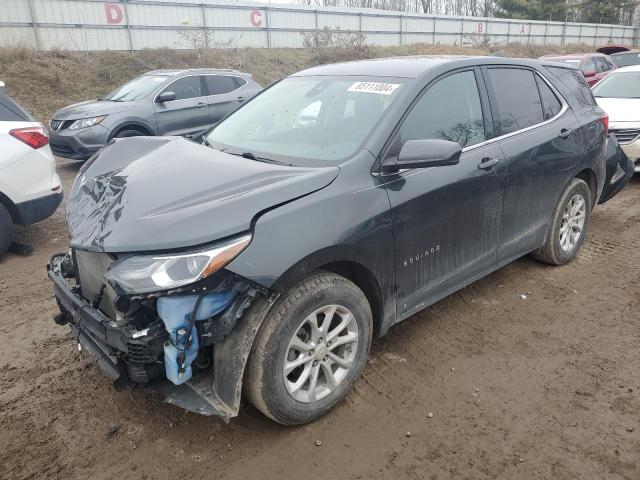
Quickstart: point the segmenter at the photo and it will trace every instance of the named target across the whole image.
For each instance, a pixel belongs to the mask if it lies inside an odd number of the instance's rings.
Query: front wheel
[[[546,242],[540,249],[533,253],[534,257],[549,264],[558,265],[563,265],[573,260],[577,254],[585,238],[591,210],[591,192],[586,182],[575,177],[567,186],[561,196],[554,210],[551,220]]]
[[[343,277],[329,272],[318,272],[293,287],[278,300],[265,319],[248,361],[245,392],[250,401],[264,414],[277,422],[287,425],[303,424],[314,420],[323,415],[344,397],[365,366],[372,338],[372,316],[370,307],[365,296],[355,284]]]

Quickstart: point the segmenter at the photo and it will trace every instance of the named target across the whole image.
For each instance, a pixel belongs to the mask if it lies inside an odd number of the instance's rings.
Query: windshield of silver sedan
[[[325,77],[289,77],[268,89],[222,122],[206,138],[206,142],[214,148],[239,154],[249,152],[256,157],[275,159],[279,157],[333,161],[347,158],[356,152],[385,112],[398,96],[407,79],[391,78]]]

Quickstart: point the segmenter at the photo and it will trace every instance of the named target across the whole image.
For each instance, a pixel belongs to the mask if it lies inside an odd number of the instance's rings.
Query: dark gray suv
[[[50,123],[50,145],[54,155],[79,160],[86,160],[113,138],[160,135],[193,135],[204,131],[217,123],[247,100],[263,89],[255,82],[250,74],[228,69],[189,69],[185,70],[160,70],[152,71],[134,79],[102,98],[70,105],[55,112]]]

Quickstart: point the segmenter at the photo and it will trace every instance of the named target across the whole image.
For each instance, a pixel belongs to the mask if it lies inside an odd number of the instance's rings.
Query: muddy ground
[[[0,478],[66,479],[211,478],[240,479],[437,479],[458,478],[487,479],[640,479],[640,312],[640,180],[636,179],[617,198],[594,212],[587,242],[577,260],[566,268],[548,267],[529,258],[521,259],[393,328],[387,337],[375,341],[368,367],[346,400],[322,420],[300,428],[281,428],[246,406],[230,424],[184,412],[138,391],[114,392],[110,382],[90,360],[79,356],[70,332],[50,321],[56,308],[43,266],[51,254],[66,249],[67,239],[62,210],[40,224],[19,231],[18,239],[35,247],[31,257],[10,255],[0,262]],[[59,169],[67,192],[77,171],[77,164],[60,162]]]

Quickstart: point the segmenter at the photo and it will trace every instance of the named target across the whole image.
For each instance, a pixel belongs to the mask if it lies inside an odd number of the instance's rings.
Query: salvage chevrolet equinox
[[[48,267],[60,310],[54,321],[70,326],[80,350],[90,352],[119,387],[136,386],[163,394],[169,402],[200,414],[237,416],[242,396],[274,421],[289,425],[306,423],[323,415],[345,396],[365,366],[373,337],[385,334],[391,326],[525,254],[558,266],[573,260],[585,239],[591,211],[605,188],[606,119],[577,68],[552,62],[500,58],[408,57],[363,61],[311,68],[276,83],[230,115],[198,142],[178,137],[142,137],[113,140],[80,169],[67,204],[71,251],[54,256]]]

